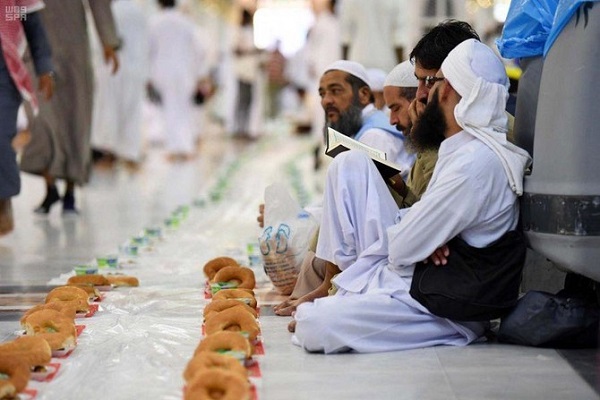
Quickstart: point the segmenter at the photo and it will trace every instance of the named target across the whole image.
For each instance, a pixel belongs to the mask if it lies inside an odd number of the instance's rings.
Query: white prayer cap
[[[338,70],[343,71],[356,77],[360,79],[364,82],[370,87],[370,82],[367,71],[363,65],[357,62],[346,60],[337,60],[329,65],[324,71],[325,72],[332,70]]]
[[[461,43],[450,52],[441,67],[444,76],[461,97],[454,110],[454,117],[464,131],[480,140],[490,148],[500,159],[512,189],[517,195],[521,195],[523,191],[523,177],[525,169],[530,165],[531,158],[526,151],[509,142],[506,137],[508,129],[508,120],[505,108],[508,97],[508,86],[509,82],[502,62],[490,47],[474,39],[469,39]]]
[[[385,79],[384,86],[405,87],[418,87],[418,81],[415,75],[414,70],[414,65],[408,60],[407,60],[395,66]]]
[[[367,72],[370,83],[370,87],[372,91],[376,91],[379,92],[383,91],[384,82],[386,78],[386,74],[384,70],[377,68],[371,68],[366,70]]]

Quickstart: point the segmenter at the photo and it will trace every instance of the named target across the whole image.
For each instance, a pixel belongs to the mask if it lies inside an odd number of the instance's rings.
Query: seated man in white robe
[[[372,147],[386,152],[389,160],[399,165],[402,171],[408,171],[414,162],[415,155],[407,151],[404,146],[404,135],[394,126],[390,124],[388,116],[374,105],[374,99],[367,70],[359,63],[346,60],[338,60],[328,66],[321,77],[319,85],[319,94],[326,119],[326,125],[354,139]]]
[[[435,315],[409,294],[416,263],[428,258],[454,238],[459,237],[469,245],[478,248],[485,248],[516,228],[519,214],[518,196],[522,194],[523,174],[530,162],[529,154],[506,140],[507,118],[504,108],[508,95],[508,80],[502,63],[490,48],[470,38],[452,50],[437,73],[429,94],[426,109],[410,133],[420,151],[439,145],[439,157],[429,186],[419,202],[406,209],[399,209],[383,179],[371,161],[364,153],[352,151],[338,155],[328,170],[320,235],[316,256],[336,265],[342,272],[332,280],[338,288],[337,294],[299,305],[295,313],[296,329],[292,341],[307,350],[331,353],[346,351],[368,352],[391,351],[439,345],[468,345],[484,333],[485,321],[461,322]],[[447,264],[437,268],[451,268]]]
[[[276,314],[282,316],[288,316],[293,313],[298,305],[306,301],[312,301],[316,298],[328,296],[330,288],[330,280],[336,272],[326,271],[326,263],[318,258],[314,258],[315,242],[312,247],[311,255],[305,259],[301,266],[295,288],[289,299],[281,303],[275,307]],[[404,131],[410,124],[408,110],[410,103],[415,99],[418,81],[414,74],[414,66],[407,60],[394,68],[386,77],[384,91],[387,91],[388,104],[390,111],[389,122],[395,126],[398,131]],[[410,190],[411,196],[401,196],[392,191],[391,192],[399,206],[409,206],[417,200],[425,189],[432,173],[423,174],[424,167],[419,168],[415,175],[414,164],[409,173],[409,184],[417,187],[416,191]],[[437,158],[437,152],[428,152],[432,156],[420,157],[427,162],[419,164],[432,170]],[[396,176],[392,178],[399,182],[404,183],[402,178]],[[294,326],[293,320],[288,329],[293,332]],[[406,136],[406,145],[410,137]],[[427,178],[427,182],[422,181]]]
[[[384,112],[375,108],[367,71],[360,63],[344,60],[338,60],[328,66],[321,77],[319,85],[319,93],[323,110],[325,114],[326,124],[324,128],[330,127],[376,149],[385,151],[389,159],[401,166],[402,171],[406,171],[405,177],[417,157],[405,149],[404,142],[405,137],[395,126],[390,123],[389,118]],[[298,283],[289,299],[276,306],[275,310],[278,315],[290,315],[294,309],[297,301],[311,301],[315,298],[327,295],[330,277],[326,276],[325,263],[321,260],[314,259],[314,254],[311,250],[302,264]],[[321,205],[319,204],[309,210],[316,218],[320,220]],[[260,208],[258,222],[262,226],[264,208]]]
[[[479,39],[478,35],[469,24],[463,21],[448,20],[439,24],[422,37],[410,54],[411,60],[401,63],[391,70],[384,83],[384,91],[387,95],[386,102],[391,111],[389,122],[405,135],[404,147],[416,153],[416,160],[407,175],[397,175],[389,179],[388,184],[399,207],[408,207],[417,202],[427,187],[437,159],[437,147],[421,152],[416,150],[411,144],[410,128],[426,104],[430,87],[429,78],[436,74],[445,58],[454,47],[466,39]],[[330,293],[330,278],[340,270],[331,263],[327,271],[325,260],[314,258],[305,259],[301,267],[296,286],[290,298],[274,308],[277,315],[288,316],[294,312],[297,306],[303,302],[326,296]],[[295,326],[295,320],[288,325],[288,330],[293,331]],[[416,107],[415,102],[422,106]]]

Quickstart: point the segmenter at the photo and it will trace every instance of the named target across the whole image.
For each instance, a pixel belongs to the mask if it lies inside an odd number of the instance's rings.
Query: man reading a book
[[[319,84],[319,94],[326,119],[325,132],[328,126],[362,143],[379,150],[386,152],[389,160],[398,165],[404,170],[408,171],[414,162],[415,156],[404,149],[404,135],[392,125],[384,112],[375,108],[367,71],[362,65],[356,62],[345,60],[338,60],[328,66],[321,77]]]
[[[368,156],[358,151],[343,152],[334,159],[328,170],[317,256],[339,267],[342,272],[332,281],[339,289],[335,295],[300,304],[295,313],[296,328],[293,342],[307,350],[331,353],[346,351],[369,352],[390,351],[440,345],[467,345],[483,335],[485,321],[456,321],[433,314],[409,293],[416,264],[426,259],[453,238],[458,237],[474,248],[486,248],[516,228],[519,214],[518,198],[522,193],[523,175],[531,160],[527,152],[511,144],[506,138],[508,123],[504,109],[508,95],[508,80],[502,62],[488,46],[469,38],[451,51],[433,78],[426,107],[410,134],[418,150],[439,147],[438,158],[429,186],[419,201],[409,208],[399,209],[383,179]],[[448,265],[437,268],[452,268]]]
[[[344,60],[338,60],[327,67],[321,78],[319,86],[319,94],[326,119],[325,130],[330,127],[364,144],[387,153],[388,159],[398,165],[401,171],[409,171],[415,159],[415,155],[404,148],[404,135],[392,125],[384,112],[375,108],[371,91],[369,87],[369,80],[367,71],[360,63]],[[289,299],[277,305],[274,309],[278,315],[290,315],[299,302],[309,301],[328,294],[330,274],[326,271],[326,264],[323,260],[315,259],[312,250],[301,266],[301,270],[294,290]],[[262,224],[264,208],[259,210],[258,223]]]
[[[431,149],[418,152],[411,143],[410,129],[419,114],[423,112],[422,104],[426,104],[431,84],[429,77],[433,77],[450,51],[463,41],[470,38],[479,39],[478,35],[468,23],[462,21],[450,20],[439,24],[422,37],[410,54],[411,63],[396,67],[388,74],[386,86],[390,86],[387,91],[388,95],[388,107],[397,109],[390,114],[390,124],[396,125],[397,129],[403,131],[405,136],[405,146],[416,153],[416,160],[410,170],[407,184],[399,173],[387,183],[396,193],[391,192],[399,207],[408,207],[418,201],[428,185],[437,159],[437,149]],[[329,280],[340,270],[334,265],[316,257],[303,263],[296,287],[302,290],[294,290],[290,298],[274,308],[277,315],[291,315],[298,305],[306,301],[312,301],[316,298],[327,296],[330,285]],[[405,109],[397,110],[399,104],[405,104],[410,96],[410,120]],[[296,321],[291,321],[289,329],[293,331]],[[305,292],[310,285],[314,286],[314,291]],[[410,86],[414,86],[416,80],[416,94]],[[402,86],[402,96],[398,93]],[[407,73],[414,78],[412,82]],[[323,270],[325,264],[328,271]]]

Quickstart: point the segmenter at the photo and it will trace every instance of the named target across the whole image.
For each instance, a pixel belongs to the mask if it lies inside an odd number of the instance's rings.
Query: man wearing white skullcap
[[[369,146],[386,152],[389,160],[399,165],[402,170],[408,171],[414,162],[414,155],[408,153],[404,147],[404,135],[390,124],[384,112],[375,108],[367,70],[360,63],[346,60],[337,60],[326,68],[321,78],[319,86],[319,93],[326,120],[326,125]]]
[[[446,264],[437,266],[425,263],[439,249],[448,243],[450,255],[457,253],[460,243],[469,250],[476,261],[482,261],[487,252],[493,273],[502,266],[502,274],[496,272],[489,285],[503,293],[486,305],[507,312],[517,299],[519,282],[526,249],[524,238],[516,232],[519,214],[518,194],[525,168],[529,160],[527,153],[506,143],[506,118],[503,111],[508,96],[501,62],[490,48],[474,40],[467,40],[451,51],[433,80],[426,109],[411,132],[417,149],[439,146],[439,157],[427,190],[418,202],[408,209],[398,208],[380,174],[366,155],[357,151],[343,152],[335,158],[328,171],[323,214],[332,216],[322,220],[320,239],[317,255],[338,266],[342,272],[332,281],[338,288],[338,294],[299,305],[294,316],[297,323],[293,342],[309,351],[330,353],[346,351],[369,352],[390,351],[440,345],[464,346],[482,336],[488,315],[474,317],[460,314],[461,310],[478,307],[480,298],[488,293],[480,287],[473,288],[474,299],[467,300],[457,309],[451,296],[443,300],[441,309],[432,307],[418,294],[424,270],[448,271],[450,275],[459,270],[454,257],[448,257]],[[451,292],[456,283],[446,276],[441,285]],[[514,251],[523,256],[502,264],[498,260],[510,257]],[[356,248],[356,254],[344,253],[349,246]],[[444,306],[459,314],[448,316]],[[512,246],[501,247],[509,238]],[[508,272],[512,280],[503,280]]]
[[[386,104],[390,111],[390,123],[396,126],[398,130],[402,130],[406,138],[405,144],[411,151],[410,134],[409,130],[411,125],[409,114],[409,106],[416,97],[417,90],[419,83],[415,75],[415,69],[411,62],[407,60],[397,65],[387,76],[384,82],[383,93]],[[418,152],[415,162],[407,175],[399,174],[390,178],[389,183],[395,192],[396,202],[402,207],[409,207],[419,199],[427,187],[437,160],[437,151],[433,150]],[[405,183],[403,178],[407,178]]]
[[[385,151],[389,159],[401,166],[401,171],[409,171],[416,157],[404,149],[404,135],[390,124],[387,116],[384,112],[375,108],[370,87],[370,82],[367,70],[359,63],[347,60],[337,60],[326,68],[321,78],[319,86],[319,94],[321,98],[321,104],[325,112],[326,126],[330,127],[374,148]],[[321,260],[317,258],[315,262],[302,263],[312,269],[308,271],[301,271],[295,289],[290,298],[275,307],[275,312],[279,315],[290,315],[297,304],[327,295],[333,273],[324,270],[326,264]],[[305,284],[308,280],[322,283],[317,286]],[[318,209],[319,214],[321,207],[312,207],[313,212]],[[311,271],[315,271],[320,276],[313,279],[315,274]],[[319,235],[318,241],[322,240]]]
[[[425,104],[429,86],[429,77],[433,76],[441,66],[444,59],[453,48],[464,40],[471,38],[478,38],[477,34],[467,22],[450,20],[439,24],[422,37],[410,54],[410,60],[415,63],[411,73],[409,64],[404,64],[401,71],[396,70],[390,79],[399,79],[411,81],[410,85],[414,85],[414,79],[418,82],[416,97],[411,104],[411,108],[414,112],[409,123],[390,122],[403,130],[408,127],[412,126],[412,121],[422,111],[420,107],[412,107],[417,102]],[[388,180],[389,186],[393,189],[392,194],[398,205],[406,207],[417,201],[421,193],[426,189],[437,159],[437,149],[417,152],[416,160],[410,170],[409,174],[422,176],[422,179],[412,179],[411,188],[404,184],[404,176],[398,175]],[[324,241],[331,242],[328,246],[324,246],[321,250],[325,259],[332,259],[331,251],[336,247],[336,243],[343,246],[342,251],[348,262],[354,261],[363,248],[361,242],[340,243],[338,238],[334,235]],[[280,315],[290,315],[296,305],[308,297],[304,296],[298,300],[292,296],[282,304],[284,308],[276,308],[276,312]],[[359,236],[363,233],[353,231],[360,229],[369,230],[370,227],[347,227],[346,237]],[[337,265],[329,262],[327,276],[332,276],[340,271]],[[410,144],[410,137],[406,129],[405,146]],[[299,277],[297,287],[303,280]],[[368,205],[364,205],[366,211],[369,211]],[[345,61],[340,67],[348,65]],[[327,288],[323,291],[327,296]],[[320,257],[315,258],[324,262]],[[293,320],[290,325],[295,325]],[[330,216],[335,217],[335,213]]]

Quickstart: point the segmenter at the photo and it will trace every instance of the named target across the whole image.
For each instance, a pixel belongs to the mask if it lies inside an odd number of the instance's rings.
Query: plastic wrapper
[[[309,243],[317,228],[317,224],[313,217],[302,209],[296,200],[291,197],[285,187],[281,184],[273,184],[265,189],[265,202],[264,229],[259,241],[265,273],[267,274],[276,289],[283,294],[289,294],[293,291],[302,261],[309,249]]]
[[[115,290],[107,294],[102,310],[91,318],[86,319],[86,328],[79,337],[76,348],[66,357],[57,360],[62,364],[59,372],[51,382],[39,382],[31,381],[29,386],[38,390],[36,399],[70,399],[76,392],[78,398],[130,399],[139,397],[142,393],[145,398],[182,399],[183,369],[201,339],[202,309],[206,303],[200,290],[187,288],[168,290],[156,288],[136,288],[137,290]]]
[[[511,2],[501,37],[496,41],[500,54],[505,58],[517,58],[532,57],[542,55],[549,34],[553,26],[554,17],[558,4],[559,0],[513,0]]]
[[[137,255],[118,250],[120,245],[141,227],[132,227],[133,232],[118,232],[115,238],[114,248],[105,248],[88,256],[118,253],[119,273],[138,277],[140,287],[116,287],[104,295],[98,311],[90,318],[78,319],[76,323],[84,323],[86,327],[78,338],[76,348],[66,358],[56,359],[62,366],[51,382],[30,381],[28,388],[37,392],[36,400],[81,398],[98,400],[111,399],[183,399],[183,372],[202,337],[203,308],[210,301],[204,298],[205,277],[201,268],[207,261],[218,256],[231,256],[243,265],[248,262],[247,245],[261,234],[256,224],[256,208],[247,205],[258,204],[263,190],[274,177],[272,172],[262,182],[260,176],[253,180],[235,179],[235,174],[231,174],[231,185],[236,192],[220,191],[221,200],[204,202],[201,207],[192,207],[185,213],[178,213],[177,227],[162,225],[162,219],[145,222],[143,226],[161,226],[160,235],[150,235],[150,244],[138,248]],[[264,347],[261,342],[251,365],[247,366],[251,372],[251,381],[260,391],[262,376],[261,372]],[[261,265],[251,266],[260,285],[256,290],[270,292],[272,286]],[[76,272],[71,270],[47,282],[51,285],[62,285]],[[284,161],[297,154],[298,147],[280,150],[278,154]],[[259,170],[263,166],[261,158],[253,158],[244,167]],[[178,195],[172,202],[177,206],[182,198]],[[112,272],[111,268],[103,268],[100,273]],[[13,331],[18,329],[18,322],[14,323]],[[235,201],[228,201],[229,196],[235,196]],[[238,153],[224,156],[239,157]]]
[[[587,24],[587,9],[594,6],[593,2],[598,2],[598,0],[560,0],[556,12],[553,25],[548,35],[548,38],[545,44],[543,53],[545,57],[549,50],[566,25],[571,19],[575,13],[581,12],[583,15],[579,16],[583,24]],[[600,5],[596,5],[597,8]]]

